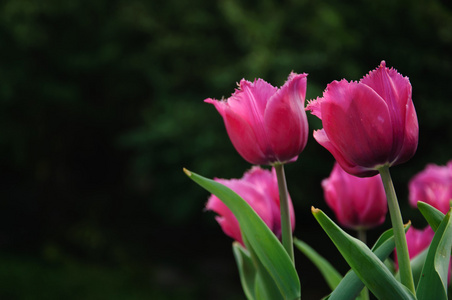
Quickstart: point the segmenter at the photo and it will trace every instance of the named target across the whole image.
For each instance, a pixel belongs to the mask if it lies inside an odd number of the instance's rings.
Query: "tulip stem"
[[[393,183],[390,174],[388,165],[384,165],[378,169],[380,173],[386,194],[387,198],[389,211],[394,234],[395,245],[396,247],[400,273],[401,283],[405,285],[414,295],[415,293],[414,283],[411,268],[406,238],[402,218]]]
[[[361,228],[357,230],[357,236],[359,240],[365,244],[367,244],[367,233],[366,229]],[[365,300],[369,300],[369,291],[367,287],[364,287],[361,291],[360,295],[360,299]]]
[[[288,192],[283,163],[282,165],[279,163],[274,165],[276,172],[278,184],[279,193],[280,197],[281,225],[282,244],[292,261],[294,263],[294,258],[293,241],[291,224],[290,215]]]
[[[358,229],[357,231],[357,235],[358,239],[364,243],[365,244],[367,244],[367,237],[366,230],[364,229]]]

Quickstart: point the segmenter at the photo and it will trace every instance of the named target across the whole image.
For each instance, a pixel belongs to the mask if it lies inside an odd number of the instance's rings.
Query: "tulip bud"
[[[228,180],[215,178],[214,180],[230,188],[246,201],[279,239],[281,236],[281,225],[280,202],[279,194],[275,169],[273,167],[271,171],[254,166],[251,170],[247,171],[241,179],[234,179]],[[206,209],[216,212],[219,215],[215,218],[226,234],[242,244],[244,246],[238,221],[226,205],[221,202],[221,200],[214,195],[211,195],[206,205]],[[292,203],[289,196],[289,206],[291,223],[293,229],[295,222],[295,218]]]
[[[279,89],[260,79],[250,82],[242,79],[237,90],[226,100],[205,99],[205,102],[213,104],[223,118],[230,140],[240,155],[251,164],[262,165],[291,162],[295,161],[306,145],[308,134],[308,125],[304,105],[306,90],[307,74],[299,74],[291,73],[285,84]]]
[[[356,230],[361,230],[376,227],[384,222],[387,211],[387,203],[384,189],[380,175],[366,178],[361,178],[348,174],[342,169],[338,163],[335,164],[329,178],[323,180],[322,184],[325,199],[330,208],[334,211],[338,221],[342,226]]]

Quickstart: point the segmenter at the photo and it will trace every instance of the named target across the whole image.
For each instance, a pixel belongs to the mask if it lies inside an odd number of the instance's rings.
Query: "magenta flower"
[[[445,214],[450,210],[450,202],[452,199],[452,160],[445,166],[440,166],[433,164],[429,164],[424,170],[413,177],[409,183],[409,200],[411,205],[416,208],[418,201],[423,201],[433,206]]]
[[[361,178],[348,174],[342,169],[338,163],[335,164],[329,178],[323,180],[322,185],[326,202],[334,212],[340,224],[345,227],[357,230],[373,228],[383,223],[387,212],[387,203],[384,189],[380,175],[366,178]]]
[[[251,170],[247,171],[241,179],[234,179],[228,180],[215,178],[214,180],[230,188],[245,200],[255,211],[278,238],[281,238],[281,226],[280,205],[279,194],[275,169],[273,167],[271,171],[254,166]],[[205,209],[215,211],[219,215],[215,218],[226,234],[244,246],[238,221],[226,205],[221,202],[221,200],[214,195],[210,195]],[[295,218],[292,203],[289,196],[289,205],[292,228],[294,228]]]
[[[250,82],[242,79],[237,90],[226,100],[219,101],[209,98],[204,101],[213,104],[223,118],[229,136],[234,147],[243,158],[252,164],[272,164],[278,162],[282,163],[295,161],[305,146],[308,138],[308,125],[304,105],[306,90],[307,74],[299,74],[291,73],[285,84],[279,89],[260,79]]]
[[[383,60],[379,67],[357,82],[344,80],[334,81],[328,85],[321,98],[311,101],[306,108],[322,120],[323,129],[314,131],[314,138],[331,153],[346,172],[361,177],[373,176],[378,173],[377,168],[384,165],[397,165],[410,159],[415,153],[418,143],[418,122],[411,96],[412,88],[408,78],[401,75],[394,69],[387,68]]]

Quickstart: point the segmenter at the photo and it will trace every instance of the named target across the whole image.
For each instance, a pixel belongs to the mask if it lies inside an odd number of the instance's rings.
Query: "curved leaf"
[[[336,246],[352,269],[378,299],[393,300],[412,300],[416,298],[408,289],[395,279],[393,275],[379,258],[363,243],[345,232],[330,219],[319,209],[312,208],[312,212],[314,216]]]
[[[353,299],[357,297],[357,296],[364,287],[363,283],[352,269],[344,277],[335,290],[331,294],[328,299],[332,300],[335,299]],[[382,233],[372,248],[372,252],[382,261],[385,261],[389,255],[393,252],[395,245],[393,233],[393,229],[389,229]],[[405,227],[405,232],[410,228],[411,223],[408,223]]]
[[[268,272],[278,287],[285,299],[299,299],[301,292],[300,282],[294,266],[289,256],[279,241],[273,233],[249,205],[249,204],[229,188],[213,180],[208,179],[185,169],[184,170],[188,177],[211,193],[216,195],[232,212],[238,221],[243,234],[253,249],[259,260]]]
[[[440,211],[434,207],[424,202],[420,201],[418,201],[417,206],[420,211],[429,224],[433,230],[433,231],[437,232],[436,231],[443,219],[445,215]]]

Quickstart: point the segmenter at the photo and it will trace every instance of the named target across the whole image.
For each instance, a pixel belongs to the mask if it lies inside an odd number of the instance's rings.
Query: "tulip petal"
[[[306,145],[308,136],[308,126],[306,114],[304,107],[307,79],[307,74],[298,74],[292,73],[289,78],[279,91],[274,94],[269,101],[265,113],[264,120],[269,141],[274,154],[280,162],[285,162],[291,160],[301,152]]]
[[[403,76],[394,69],[387,68],[383,60],[379,67],[360,80],[360,82],[369,86],[387,103],[393,125],[393,134],[394,142],[391,157],[399,156],[408,157],[403,160],[397,163],[401,163],[412,157],[417,147],[417,119],[411,97],[412,91],[411,85],[408,78]],[[403,154],[400,153],[402,147],[406,149]],[[408,138],[408,144],[406,144],[405,138]],[[407,134],[406,128],[410,131]],[[404,137],[408,134],[411,136]],[[410,123],[408,127],[407,121]],[[413,148],[413,141],[415,144]],[[397,158],[391,160],[397,160]],[[414,121],[413,119],[414,112]]]
[[[322,119],[321,110],[321,103],[323,99],[323,98],[318,97],[317,99],[309,101],[305,109],[305,110],[309,110],[311,113],[312,114],[316,116],[320,119]]]
[[[233,111],[248,123],[253,130],[260,149],[265,153],[270,152],[267,134],[264,123],[264,115],[268,100],[271,96],[275,94],[278,89],[261,79],[257,79],[252,83],[246,80],[241,80],[240,87],[227,101],[230,108]]]
[[[265,164],[268,162],[264,153],[258,142],[255,132],[248,122],[230,108],[227,102],[223,101],[214,101],[209,103],[213,103],[222,116],[225,124],[225,126],[231,141],[237,151],[244,159],[253,164]]]
[[[416,208],[418,201],[421,201],[431,205],[442,212],[446,214],[450,207],[450,201],[452,198],[452,169],[449,167],[452,165],[452,161],[446,166],[440,166],[433,164],[428,164],[425,169],[412,178],[409,183],[409,199],[411,206]]]
[[[242,245],[244,244],[242,238],[240,229],[239,224],[237,220],[229,208],[221,201],[215,195],[210,196],[206,205],[206,209],[214,212],[218,214],[215,218],[221,227],[224,233],[235,240],[239,241]]]
[[[407,105],[406,115],[405,128],[404,134],[402,142],[402,147],[399,152],[397,156],[393,160],[393,164],[397,163],[398,164],[403,163],[407,161],[412,157],[413,157],[417,149],[418,144],[419,132],[418,121],[414,106],[410,97],[410,101]]]
[[[353,175],[361,177],[372,176],[378,174],[378,171],[370,168],[366,168],[358,165],[352,161],[348,160],[348,157],[343,155],[335,146],[329,139],[324,129],[319,130],[315,130],[313,136],[318,143],[325,148],[332,154],[335,159],[346,172]]]
[[[322,120],[324,128],[327,133],[329,138],[337,150],[357,165],[371,169],[389,162],[393,140],[392,125],[389,112],[388,107],[382,98],[370,88],[366,85],[353,82],[340,81],[342,82],[334,82],[329,85],[322,102]]]
[[[227,180],[217,178],[214,180],[233,190],[248,203],[267,225],[271,229],[275,227],[271,201],[265,193],[264,183],[261,189],[256,188],[253,183],[243,179],[239,180],[235,179]],[[211,210],[219,214],[216,219],[226,234],[238,241],[243,245],[243,241],[241,235],[238,221],[237,220],[228,207],[215,196],[210,196],[205,209]],[[266,183],[270,184],[267,179]],[[270,183],[275,184],[275,181]],[[268,179],[268,174],[266,174]]]

